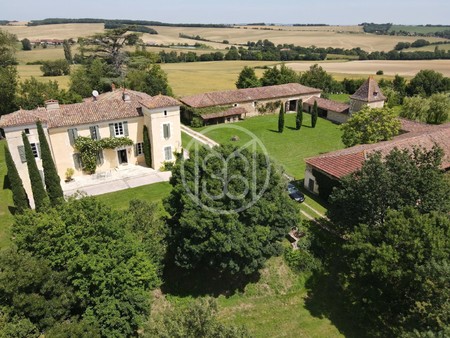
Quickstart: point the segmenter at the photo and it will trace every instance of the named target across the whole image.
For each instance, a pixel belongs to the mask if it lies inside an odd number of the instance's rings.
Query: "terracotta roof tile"
[[[180,98],[182,102],[194,108],[200,108],[221,105],[225,105],[242,102],[248,102],[266,99],[273,99],[291,96],[320,93],[322,90],[314,88],[307,87],[297,83],[289,83],[289,84],[252,88],[241,89],[226,91],[212,92]]]
[[[147,94],[135,91],[127,90],[125,92],[129,97],[129,101],[124,101],[122,97],[124,92],[121,88],[117,90],[99,95],[96,99],[92,98],[87,98],[81,103],[62,105],[55,109],[38,108],[33,110],[20,110],[13,113],[1,116],[0,123],[0,127],[16,126],[33,124],[38,120],[47,123],[48,128],[79,125],[105,121],[136,117],[142,116],[142,105],[150,109],[180,105],[179,101],[167,96],[160,95],[152,97]]]
[[[450,123],[437,126],[429,126],[419,131],[414,131],[400,135],[389,141],[385,141],[374,144],[359,145],[310,158],[305,159],[306,163],[336,178],[340,178],[349,174],[361,168],[365,158],[369,155],[375,152],[380,152],[384,157],[394,148],[411,150],[415,147],[421,147],[426,149],[430,149],[436,144],[443,149],[444,153],[442,164],[443,169],[450,168]]]
[[[366,102],[374,102],[386,100],[386,98],[381,91],[376,80],[373,79],[373,77],[369,77],[354,94],[349,97],[352,99],[354,99]]]
[[[317,102],[317,106],[322,109],[341,113],[347,112],[345,111],[348,110],[350,106],[347,104],[335,101],[317,97],[312,97],[310,98],[303,103],[305,103],[309,105],[314,105],[314,102]]]
[[[226,117],[230,116],[243,115],[247,112],[245,108],[239,107],[235,107],[225,111],[207,114],[202,114],[201,117],[203,120],[207,120],[222,117]]]

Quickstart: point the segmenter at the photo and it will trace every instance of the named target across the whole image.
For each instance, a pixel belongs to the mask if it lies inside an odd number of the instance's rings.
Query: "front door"
[[[127,151],[126,149],[122,149],[117,151],[119,164],[129,163],[128,162],[127,155]]]

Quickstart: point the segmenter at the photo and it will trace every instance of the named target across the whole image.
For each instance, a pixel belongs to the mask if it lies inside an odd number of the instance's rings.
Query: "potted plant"
[[[65,182],[69,182],[73,180],[72,177],[74,173],[74,169],[72,168],[67,168],[66,172],[65,173]]]

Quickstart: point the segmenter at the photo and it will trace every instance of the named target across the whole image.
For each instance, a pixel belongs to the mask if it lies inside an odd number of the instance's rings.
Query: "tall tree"
[[[278,132],[281,133],[284,131],[285,116],[284,109],[284,104],[281,104],[280,111],[279,110],[278,125]]]
[[[410,96],[415,95],[419,95],[427,97],[433,94],[446,91],[450,89],[450,81],[444,77],[442,73],[437,72],[433,70],[426,69],[418,72],[410,82],[407,86],[406,90]]]
[[[195,152],[190,152],[190,158],[177,163],[172,172],[171,184],[175,187],[163,204],[171,218],[168,222],[169,230],[168,242],[170,254],[176,265],[192,273],[200,271],[209,272],[217,278],[226,277],[237,278],[251,274],[258,270],[268,257],[280,252],[280,242],[290,228],[298,225],[299,220],[295,205],[284,192],[285,185],[277,168],[271,163],[269,158],[260,153],[228,146],[223,146],[212,149],[202,148]],[[233,178],[225,182],[217,179],[216,173],[220,171],[222,177]],[[197,197],[193,195],[195,186],[201,187]],[[198,165],[204,163],[200,172]],[[228,159],[225,166],[222,159]],[[192,192],[185,188],[191,186]]]
[[[144,71],[140,70],[134,69],[128,72],[126,80],[127,87],[131,89],[141,91],[153,96],[160,94],[165,95],[172,96],[173,94],[172,90],[168,82],[167,74],[161,68],[159,64],[153,64],[150,68]]]
[[[44,174],[45,185],[50,201],[53,206],[60,204],[64,201],[64,195],[61,186],[60,182],[61,180],[59,176],[51,154],[50,148],[48,144],[47,139],[44,132],[41,121],[37,121],[37,127],[40,145],[42,163]]]
[[[24,188],[23,183],[18,172],[9,150],[9,149],[5,144],[5,161],[7,168],[7,172],[8,178],[11,188],[14,204],[15,207],[18,213],[22,213],[25,210],[30,208],[28,197]]]
[[[341,125],[341,129],[343,130],[342,141],[348,147],[358,144],[368,144],[388,140],[397,135],[398,135],[400,128],[400,122],[392,109],[387,107],[381,108],[376,108],[364,107],[363,109],[352,115],[350,119],[345,123]]]
[[[253,68],[248,66],[245,66],[240,73],[237,81],[235,84],[237,89],[246,88],[251,88],[258,87],[261,85],[259,80],[257,77]]]
[[[16,64],[15,54],[16,48],[17,38],[15,35],[8,32],[0,29],[0,67],[4,67],[14,65]]]
[[[303,118],[303,103],[301,99],[298,102],[297,108],[296,123],[296,129],[299,130],[301,129]]]
[[[447,215],[435,213],[421,215],[417,210],[407,208],[400,211],[388,211],[385,222],[377,227],[359,225],[351,235],[343,246],[344,268],[342,275],[346,294],[351,302],[358,308],[359,322],[365,323],[364,328],[376,328],[377,336],[396,337],[419,336],[412,331],[437,333],[422,336],[445,337],[439,333],[449,329],[450,315],[449,307],[450,303],[450,220]]]
[[[73,59],[72,54],[70,42],[66,39],[65,39],[63,43],[64,54],[66,61],[70,64],[74,63],[73,62]]]
[[[10,113],[17,109],[16,101],[17,81],[17,70],[15,66],[0,66],[0,115],[2,115]]]
[[[325,91],[325,93],[331,93],[336,91],[342,89],[340,84],[320,66],[317,64],[313,64],[308,71],[302,73],[300,76],[299,82],[305,86],[309,86],[315,88],[319,88]]]
[[[146,125],[144,125],[143,132],[143,144],[144,150],[143,148],[144,154],[145,162],[148,167],[151,168],[152,166],[152,160],[151,147],[148,129]]]
[[[315,101],[312,109],[311,116],[311,127],[314,128],[315,128],[317,122],[318,116],[318,108],[317,101]]]
[[[31,146],[27,136],[23,131],[22,136],[29,177],[30,179],[34,202],[36,211],[41,212],[45,212],[50,205],[50,201],[48,196],[45,190],[41,176],[39,172]]]
[[[423,213],[428,213],[432,211],[439,211],[445,213],[450,211],[450,183],[445,177],[440,168],[443,156],[442,149],[435,147],[430,150],[416,148],[412,151],[393,149],[384,159],[380,153],[371,154],[360,170],[342,179],[338,188],[335,188],[330,197],[330,207],[327,215],[342,233],[350,233],[357,224],[365,224],[371,226],[377,226],[385,221],[388,209],[399,210],[405,206],[411,206]]]
[[[31,43],[29,39],[26,38],[21,40],[22,45],[22,49],[25,51],[33,50],[32,49]]]

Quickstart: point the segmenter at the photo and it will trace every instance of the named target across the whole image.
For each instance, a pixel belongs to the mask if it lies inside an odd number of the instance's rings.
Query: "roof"
[[[326,110],[331,111],[342,113],[346,112],[346,110],[348,110],[350,106],[347,104],[335,101],[317,97],[312,97],[307,100],[303,103],[305,103],[309,105],[313,105],[316,101],[317,103],[318,108]]]
[[[203,120],[207,120],[216,118],[241,115],[246,114],[246,109],[241,107],[235,107],[225,111],[212,113],[208,114],[202,114],[201,117]]]
[[[369,77],[358,89],[354,94],[349,97],[353,99],[366,102],[372,102],[383,101],[387,99],[383,94],[378,85],[376,81],[373,77]]]
[[[118,89],[111,92],[101,94],[96,99],[88,98],[81,103],[62,105],[57,108],[47,109],[42,107],[32,110],[20,110],[13,113],[1,116],[0,121],[0,127],[6,127],[35,124],[38,119],[46,123],[49,128],[80,125],[104,121],[122,119],[142,116],[142,107],[146,107],[152,109],[180,105],[180,102],[170,97],[159,95],[153,97],[145,93],[129,90],[124,91],[129,97],[130,101],[124,101],[122,97],[124,92],[123,89]]]
[[[421,147],[426,149],[430,149],[436,144],[444,150],[444,156],[442,162],[442,169],[450,168],[450,122],[443,125],[428,125],[428,127],[416,125],[417,129],[413,131],[400,135],[389,141],[385,141],[373,144],[369,144],[359,145],[310,158],[305,159],[306,163],[327,174],[338,179],[360,169],[366,158],[371,154],[377,152],[381,152],[382,156],[386,156],[394,148],[411,150],[415,147]]]
[[[187,105],[196,108],[200,108],[221,105],[225,105],[242,102],[248,102],[267,99],[273,99],[285,97],[320,93],[321,89],[312,88],[296,83],[291,83],[287,84],[262,87],[241,89],[225,91],[211,92],[181,98],[181,101]]]

